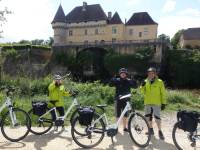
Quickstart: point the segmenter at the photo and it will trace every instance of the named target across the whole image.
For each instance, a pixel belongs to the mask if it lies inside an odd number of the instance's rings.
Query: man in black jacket
[[[116,88],[115,99],[115,109],[117,120],[118,120],[122,112],[126,105],[126,101],[130,99],[123,100],[125,99],[121,100],[119,98],[120,96],[128,94],[132,91],[129,90],[132,88],[136,88],[137,86],[135,81],[128,78],[128,72],[126,68],[121,68],[119,71],[119,76],[121,77],[117,78],[115,77],[111,79],[110,84],[110,85],[115,87]],[[128,113],[126,113],[123,119],[123,123],[124,131],[127,132],[128,132],[127,125],[128,127],[128,121],[127,116],[128,118]]]

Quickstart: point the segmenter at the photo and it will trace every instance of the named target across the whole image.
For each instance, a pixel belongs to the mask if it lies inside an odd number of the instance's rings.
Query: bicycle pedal
[[[196,142],[193,142],[189,145],[191,145],[191,147],[196,147]]]

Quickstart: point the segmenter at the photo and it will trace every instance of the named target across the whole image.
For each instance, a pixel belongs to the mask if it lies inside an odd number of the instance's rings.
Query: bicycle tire
[[[102,127],[103,128],[99,130],[101,131],[94,131],[94,133],[98,133],[101,134],[101,135],[98,141],[91,145],[85,145],[85,141],[84,140],[84,144],[79,142],[76,137],[75,134],[76,133],[75,129],[74,129],[77,122],[79,122],[79,118],[77,117],[73,120],[71,128],[71,134],[73,139],[77,145],[83,148],[88,148],[86,149],[91,148],[92,148],[98,145],[103,139],[105,135],[105,124],[103,120],[101,119],[100,118],[99,122]],[[94,115],[94,119],[95,119],[100,117],[96,112]],[[89,134],[85,133],[84,135],[82,134],[83,135],[77,134],[80,136],[89,136]],[[86,128],[88,128],[87,126]],[[96,126],[95,127],[96,129]]]
[[[22,128],[26,127],[24,128],[25,132],[24,133],[20,131],[20,133],[23,133],[22,136],[21,136],[17,138],[11,138],[5,130],[7,130],[9,121],[10,121],[12,125],[12,122],[10,116],[10,111],[9,111],[3,116],[1,124],[1,131],[4,137],[8,140],[12,142],[17,142],[25,138],[28,134],[30,130],[29,130],[31,127],[31,121],[29,116],[28,113],[21,109],[17,108],[12,108],[12,113],[13,111],[15,116],[17,120],[17,121],[21,121],[19,122],[13,126],[11,126],[13,127],[8,129],[10,130],[14,129],[14,126],[15,128],[16,126],[18,131],[19,129],[19,127],[18,126],[22,124],[23,125]],[[22,113],[18,116],[16,115],[18,112]],[[18,134],[14,133],[11,134],[13,135],[19,135],[19,131]],[[22,120],[22,119],[25,119],[23,123]]]
[[[33,114],[33,109],[30,109],[28,113],[31,119],[31,125],[30,132],[36,135],[41,135],[46,133],[53,127],[53,123],[52,116],[49,112],[49,116],[50,114],[49,118],[44,118],[43,116],[43,122],[39,122],[37,121],[40,116],[36,115]],[[36,126],[35,128],[33,123],[35,123],[38,127],[37,126],[38,130],[40,129],[38,128],[42,129],[42,127],[40,128],[41,124],[43,123],[45,122],[47,124],[45,124],[46,126],[45,127],[48,127],[43,130],[44,131],[36,131]],[[36,121],[34,121],[35,119],[36,117]],[[43,124],[43,128],[44,126],[44,124]]]
[[[179,128],[180,122],[181,121],[179,121],[175,123],[172,131],[172,137],[174,144],[178,150],[190,149],[189,148],[190,145],[192,150],[193,149],[194,149],[191,145],[193,142],[191,138],[190,140],[190,132],[185,131]],[[176,135],[177,135],[179,139],[180,137],[181,136],[180,142],[177,141],[177,139]],[[185,145],[180,146],[180,143],[183,144]],[[183,140],[186,139],[186,141]]]
[[[149,134],[146,134],[147,131],[149,133],[150,129],[149,125],[146,119],[142,114],[138,113],[133,113],[130,117],[128,123],[128,127],[130,136],[134,143],[138,146],[143,148],[149,145],[149,143],[151,139],[151,135]],[[141,127],[142,126],[138,124],[134,126],[134,129],[138,135],[142,133],[143,133],[145,138],[147,135],[147,140],[143,143],[142,144],[137,141],[132,132],[132,130],[133,130],[131,126],[132,126],[132,120],[135,118],[136,114],[138,118],[139,116],[144,122],[146,127],[147,127],[146,131]],[[144,141],[144,138],[142,138],[141,137],[142,141]]]

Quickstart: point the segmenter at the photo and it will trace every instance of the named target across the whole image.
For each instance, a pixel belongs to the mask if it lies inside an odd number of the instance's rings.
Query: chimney
[[[83,2],[83,6],[82,11],[86,11],[87,2]]]
[[[108,20],[111,20],[112,16],[112,12],[108,12]]]

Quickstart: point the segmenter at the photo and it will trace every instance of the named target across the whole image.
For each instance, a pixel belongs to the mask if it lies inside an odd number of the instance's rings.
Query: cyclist
[[[112,78],[110,82],[110,85],[115,87],[116,88],[115,97],[115,105],[116,119],[118,120],[122,112],[126,105],[126,100],[121,100],[118,98],[122,95],[125,95],[130,93],[130,89],[132,88],[136,88],[136,83],[135,81],[128,78],[128,70],[125,68],[121,68],[119,71],[119,78],[115,77]],[[128,123],[128,113],[126,113],[123,119],[123,123],[124,131],[127,132],[128,132],[128,127],[127,129]],[[127,100],[129,100],[128,98]]]
[[[49,92],[49,102],[48,106],[51,108],[52,107],[56,107],[56,109],[59,113],[60,116],[64,116],[64,96],[70,96],[70,93],[66,91],[64,86],[63,84],[62,77],[59,75],[54,75],[54,81],[50,84],[48,88]],[[57,120],[56,119],[56,115],[54,111],[51,111],[53,121]],[[64,128],[64,125],[63,126]]]
[[[140,86],[142,94],[143,92],[144,98],[145,112],[145,116],[147,119],[150,126],[150,134],[153,135],[154,135],[154,129],[153,131],[152,120],[154,114],[155,121],[157,125],[159,132],[158,132],[160,140],[164,140],[164,136],[162,131],[161,128],[161,122],[160,111],[165,109],[166,101],[166,93],[164,84],[162,80],[158,78],[156,69],[152,67],[150,67],[147,71],[147,79],[145,79],[142,83],[141,88]]]

